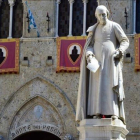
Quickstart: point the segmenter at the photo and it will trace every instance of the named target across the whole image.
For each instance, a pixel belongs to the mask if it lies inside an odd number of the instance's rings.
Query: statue
[[[122,59],[125,51],[129,45],[129,40],[120,26],[120,25],[108,19],[109,15],[109,12],[105,6],[101,5],[96,8],[95,15],[98,21],[96,24],[88,28],[87,32],[89,32],[81,60],[80,71],[80,76],[78,94],[77,104],[76,117],[76,121],[80,121],[87,118],[87,117],[99,118],[103,117],[116,119],[118,118],[125,122],[125,118],[123,102],[124,98],[125,98],[123,86],[122,67]],[[97,59],[100,65],[96,72],[92,72],[86,68],[87,64],[91,63],[92,57]]]

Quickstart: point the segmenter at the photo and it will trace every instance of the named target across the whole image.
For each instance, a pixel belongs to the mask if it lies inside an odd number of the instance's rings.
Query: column
[[[59,18],[59,5],[61,2],[61,0],[56,0],[56,35],[54,36],[58,37],[58,30]]]
[[[12,38],[12,30],[13,16],[13,12],[14,0],[9,0],[8,3],[9,1],[10,9],[10,16],[9,29],[9,37],[7,38]]]
[[[136,0],[133,0],[133,16],[134,14],[133,19],[133,34],[136,34]]]
[[[69,23],[69,35],[67,36],[72,36],[72,25],[73,11],[73,6],[74,0],[68,0],[70,5],[70,10]]]
[[[83,0],[84,7],[83,20],[83,32],[82,36],[86,36],[86,20],[87,6],[88,0]]]

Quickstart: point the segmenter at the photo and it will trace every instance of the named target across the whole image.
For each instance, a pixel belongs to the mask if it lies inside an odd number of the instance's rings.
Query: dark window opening
[[[13,8],[13,26],[12,37],[14,38],[18,38],[22,37],[23,25],[23,7],[22,0],[16,0]]]
[[[87,4],[87,25],[86,23],[87,27],[86,25],[87,29],[89,29],[87,28],[93,25],[97,22],[97,20],[95,16],[95,12],[96,8],[98,5],[97,0],[89,0]]]
[[[68,0],[61,0],[61,3],[59,5],[60,9],[59,7],[59,20],[58,31],[58,35],[61,36],[67,36],[69,32],[69,4]]]
[[[127,52],[126,57],[130,57],[130,53],[128,53]]]
[[[52,56],[48,56],[48,60],[52,60]]]
[[[72,35],[75,36],[81,36],[83,32],[83,10],[84,12],[83,2],[80,0],[75,0],[73,6],[73,26]]]
[[[23,60],[28,60],[28,57],[24,57]]]
[[[10,13],[9,15],[10,9],[10,7],[8,3],[8,0],[2,0],[2,2],[0,8],[0,38],[7,38],[9,35],[9,17]]]
[[[140,33],[140,0],[136,0],[136,33]]]

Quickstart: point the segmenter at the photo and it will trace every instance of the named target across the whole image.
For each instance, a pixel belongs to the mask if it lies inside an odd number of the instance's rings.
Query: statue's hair
[[[109,14],[110,14],[107,8],[103,5],[99,5],[96,9],[95,14],[95,16],[98,20],[97,16],[97,12],[98,10],[103,8],[104,9],[106,10],[107,16],[109,19]]]

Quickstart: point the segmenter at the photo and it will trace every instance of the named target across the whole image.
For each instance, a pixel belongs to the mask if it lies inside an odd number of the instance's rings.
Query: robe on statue
[[[101,114],[104,115],[113,115],[117,116],[123,120],[124,122],[125,120],[125,116],[124,112],[123,101],[125,97],[124,95],[123,84],[122,72],[121,61],[123,59],[114,59],[113,55],[115,51],[115,50],[119,49],[122,53],[123,52],[127,49],[129,45],[129,41],[119,24],[116,23],[108,20],[108,21],[105,26],[97,23],[89,28],[88,30],[89,34],[84,48],[83,55],[81,60],[80,71],[80,76],[78,94],[77,107],[76,116],[76,120],[79,121],[83,119],[86,119],[86,115],[91,115],[89,116]],[[100,66],[96,73],[91,72],[86,68],[87,64],[86,57],[86,53],[90,53],[95,55],[96,59],[100,62]]]

